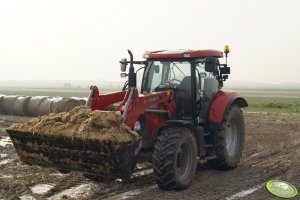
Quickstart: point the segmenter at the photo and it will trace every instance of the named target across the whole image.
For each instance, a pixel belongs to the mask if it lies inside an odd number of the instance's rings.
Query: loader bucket
[[[136,158],[140,148],[140,137],[130,130],[125,124],[119,123],[121,118],[113,112],[88,111],[85,107],[84,114],[76,112],[81,109],[75,108],[69,113],[59,114],[40,117],[24,124],[15,124],[8,128],[7,131],[14,145],[20,160],[29,165],[37,165],[47,167],[53,167],[63,171],[79,171],[85,173],[109,177],[118,177],[126,179],[130,178],[136,164]],[[109,115],[111,116],[116,115],[114,120],[105,119],[106,124],[99,124],[104,122],[102,118]],[[82,121],[77,119],[82,118]]]

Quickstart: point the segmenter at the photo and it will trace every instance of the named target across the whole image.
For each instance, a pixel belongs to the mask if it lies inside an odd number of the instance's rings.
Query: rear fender
[[[240,107],[247,107],[248,105],[247,101],[243,98],[236,92],[229,91],[225,91],[219,90],[215,95],[211,104],[210,109],[208,115],[208,122],[211,123],[220,123],[224,121],[226,116],[226,114],[229,109],[231,105],[236,104]]]
[[[198,154],[198,156],[205,155],[204,145],[205,146],[204,138],[203,129],[202,127],[197,127],[192,123],[190,121],[184,120],[169,120],[165,122],[164,126],[161,127],[158,132],[157,136],[159,136],[161,132],[164,128],[171,127],[183,127],[187,128],[191,130],[195,137],[197,146]]]

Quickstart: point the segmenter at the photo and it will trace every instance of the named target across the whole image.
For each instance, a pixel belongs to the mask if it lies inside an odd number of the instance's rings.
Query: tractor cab
[[[166,51],[146,52],[144,56],[147,60],[147,63],[144,71],[144,75],[141,92],[143,94],[168,90],[173,90],[175,94],[176,108],[173,118],[176,119],[193,120],[197,123],[205,122],[207,119],[207,114],[214,95],[221,87],[222,89],[223,81],[229,76],[224,74],[229,74],[230,71],[226,64],[221,66],[218,59],[223,57],[223,52],[212,50],[181,50],[179,51]]]

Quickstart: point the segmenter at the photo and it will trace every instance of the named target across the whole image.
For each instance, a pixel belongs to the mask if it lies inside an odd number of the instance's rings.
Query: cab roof
[[[145,52],[143,57],[147,59],[171,59],[190,58],[196,58],[211,57],[222,58],[223,56],[223,52],[215,50],[211,50],[207,49],[209,50],[180,50],[170,51],[166,50],[154,51],[147,51]]]

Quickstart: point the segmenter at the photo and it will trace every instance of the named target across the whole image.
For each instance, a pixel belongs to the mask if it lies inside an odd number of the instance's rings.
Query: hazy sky
[[[232,72],[229,80],[239,80],[269,83],[292,82],[300,82],[300,66],[298,56],[300,52],[300,0],[294,0],[228,0],[224,1],[210,0],[154,0],[150,1],[138,0],[81,1],[75,0],[35,0],[18,1],[14,0],[0,0],[0,72],[2,80],[100,80],[119,80],[119,61],[122,57],[126,57],[128,48],[132,50],[136,59],[140,60],[144,50],[170,49],[214,49],[223,50],[224,44],[229,44],[231,48],[228,61]]]

